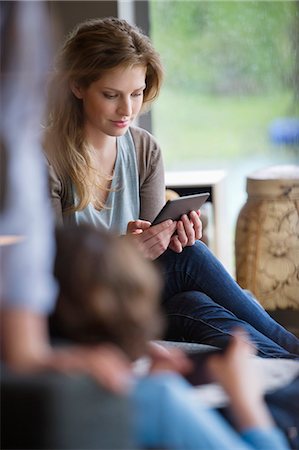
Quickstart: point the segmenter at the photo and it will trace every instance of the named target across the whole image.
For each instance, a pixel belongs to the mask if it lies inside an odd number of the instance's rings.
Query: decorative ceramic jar
[[[237,221],[235,247],[236,255],[236,273],[238,283],[244,288],[250,290],[267,310],[282,309],[294,309],[299,310],[299,166],[274,166],[252,173],[247,179],[247,188],[248,198],[246,203],[241,210]]]

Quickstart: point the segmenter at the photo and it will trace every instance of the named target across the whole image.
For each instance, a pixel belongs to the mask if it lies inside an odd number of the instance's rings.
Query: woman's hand
[[[177,224],[178,223],[171,220],[165,221],[159,224],[152,226],[150,222],[142,220],[138,220],[129,222],[127,228],[127,235],[130,235],[134,242],[135,242],[142,253],[146,258],[153,260],[157,258],[162,254],[163,254],[168,247],[170,243],[171,237],[175,231]]]
[[[176,229],[177,233],[171,237],[169,248],[177,253],[181,253],[186,246],[190,246],[194,245],[195,241],[202,237],[202,224],[200,218],[200,210],[196,211],[191,211],[189,214],[189,218],[185,213],[177,223]]]

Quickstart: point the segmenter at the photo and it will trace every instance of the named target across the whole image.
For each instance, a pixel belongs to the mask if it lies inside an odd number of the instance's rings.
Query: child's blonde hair
[[[55,315],[55,320],[64,336],[81,342],[94,343],[104,341],[114,343],[123,349],[128,356],[134,359],[140,356],[145,350],[146,344],[150,339],[157,338],[161,333],[162,322],[159,306],[159,296],[161,285],[161,280],[152,263],[144,259],[141,255],[126,238],[117,238],[109,234],[104,233],[88,226],[65,228],[58,231],[57,236],[57,253],[55,267],[55,275],[61,288]]]

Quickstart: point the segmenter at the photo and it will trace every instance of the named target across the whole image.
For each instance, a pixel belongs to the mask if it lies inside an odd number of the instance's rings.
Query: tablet
[[[229,344],[229,342],[221,349],[216,347],[208,350],[209,351],[198,351],[187,353],[188,358],[192,361],[193,366],[190,372],[184,376],[191,385],[197,386],[202,384],[206,384],[210,383],[215,382],[207,367],[207,362],[208,358],[212,355],[219,354],[224,354]]]
[[[210,194],[208,193],[203,193],[180,197],[173,200],[169,200],[164,206],[156,217],[152,223],[153,226],[168,219],[171,219],[175,221],[179,220],[183,214],[188,214],[193,210],[199,210],[202,205],[208,198]]]

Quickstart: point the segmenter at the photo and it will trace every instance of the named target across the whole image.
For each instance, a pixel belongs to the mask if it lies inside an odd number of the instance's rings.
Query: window
[[[278,1],[271,2],[249,1],[179,1],[151,0],[150,8],[151,37],[162,58],[167,73],[160,98],[153,107],[153,131],[161,144],[167,169],[224,169],[228,172],[226,199],[231,232],[231,249],[233,253],[234,226],[239,211],[246,198],[245,185],[246,176],[255,170],[269,165],[298,163],[299,145],[276,145],[271,139],[269,129],[278,117],[299,117],[299,88],[298,84],[299,62],[299,3]]]

